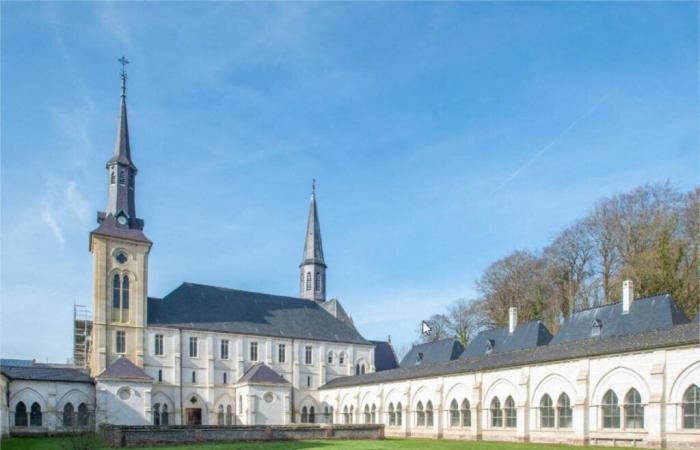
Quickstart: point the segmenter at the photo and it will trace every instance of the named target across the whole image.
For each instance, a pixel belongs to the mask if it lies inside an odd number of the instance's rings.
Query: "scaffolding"
[[[88,368],[92,326],[91,313],[85,305],[74,304],[74,315],[73,326],[74,330],[73,337],[73,362],[76,367],[84,368]]]

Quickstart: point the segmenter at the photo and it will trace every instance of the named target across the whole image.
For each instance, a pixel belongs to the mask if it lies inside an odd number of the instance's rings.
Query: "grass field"
[[[256,443],[231,443],[171,446],[151,448],[150,450],[303,450],[436,450],[532,450],[538,449],[551,450],[577,449],[577,447],[559,445],[502,443],[415,439],[388,439],[380,441],[371,441],[367,440],[357,441],[287,441]],[[71,450],[67,442],[60,438],[14,438],[1,441],[1,450]],[[600,450],[606,450],[601,447],[596,448]]]

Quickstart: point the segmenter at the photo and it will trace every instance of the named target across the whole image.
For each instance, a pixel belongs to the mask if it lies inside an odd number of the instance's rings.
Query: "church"
[[[257,425],[305,423],[384,424],[386,436],[414,436],[434,438],[638,446],[654,448],[700,448],[700,323],[687,318],[668,294],[636,299],[632,282],[623,283],[620,302],[577,312],[563,322],[555,336],[539,321],[518,324],[516,308],[510,308],[508,327],[483,331],[464,348],[452,339],[416,346],[398,363],[390,342],[369,341],[361,335],[338,300],[326,298],[327,280],[315,186],[311,194],[303,253],[299,268],[299,295],[288,297],[185,282],[160,299],[148,295],[149,254],[153,244],[146,235],[145,221],[137,216],[136,166],[130,146],[126,96],[126,76],[123,72],[115,152],[106,164],[107,208],[97,214],[97,227],[89,235],[93,279],[92,318],[83,325],[87,339],[76,343],[76,366],[7,359],[0,361],[0,423],[3,435],[58,432],[62,430],[89,429],[100,423],[132,425]]]

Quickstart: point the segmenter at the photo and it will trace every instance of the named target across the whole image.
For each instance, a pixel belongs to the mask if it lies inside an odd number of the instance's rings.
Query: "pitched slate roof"
[[[404,357],[400,363],[400,367],[407,367],[444,362],[457,359],[464,349],[458,340],[452,338],[448,338],[417,345],[414,345]]]
[[[509,335],[509,328],[507,327],[487,330],[480,333],[470,342],[460,357],[467,358],[481,356],[492,353],[508,352],[548,344],[552,338],[552,336],[548,329],[539,321],[532,321],[524,324],[517,325],[513,333]]]
[[[69,382],[92,383],[92,380],[86,371],[67,365],[37,363],[33,361],[23,360],[2,359],[0,362],[0,372],[8,378],[15,380],[46,381]]]
[[[98,227],[91,232],[91,237],[93,234],[113,237],[151,244],[153,243],[145,236],[143,230],[143,221],[139,219],[132,219],[128,228],[122,227],[118,225],[116,217],[112,214],[105,214],[103,211],[98,214]],[[90,240],[90,246],[92,243]]]
[[[588,338],[592,336],[591,332],[594,322],[599,321],[600,327],[600,336],[619,336],[646,331],[669,328],[675,325],[689,323],[688,319],[668,294],[637,299],[631,302],[629,313],[622,314],[622,302],[614,303],[576,312],[563,322],[558,333],[552,340],[552,344],[575,341]]]
[[[351,317],[345,310],[342,306],[340,302],[336,297],[328,301],[320,303],[319,305],[339,320],[340,320],[353,329],[356,330],[353,321]]]
[[[158,326],[279,337],[308,339],[371,345],[352,327],[334,317],[315,302],[301,299],[188,283],[184,283],[162,299],[148,298],[148,325]]]
[[[238,383],[261,384],[290,384],[284,377],[268,366],[262,363],[258,363],[249,368],[238,381]]]
[[[121,356],[101,373],[97,378],[106,379],[123,379],[143,381],[149,381],[153,379],[145,373],[143,369],[137,366],[133,363],[125,356]]]
[[[503,352],[480,357],[464,358],[442,363],[422,365],[360,375],[337,378],[324,385],[319,389],[329,389],[449,375],[453,375],[518,366],[547,363],[574,359],[618,354],[652,349],[692,345],[697,346],[700,333],[700,324],[685,324],[668,328],[628,335],[586,339],[579,341],[528,348],[511,352]]]
[[[398,367],[398,362],[392,346],[389,342],[383,341],[370,341],[375,345],[375,349],[374,353],[375,357],[375,370],[380,371],[393,369]]]

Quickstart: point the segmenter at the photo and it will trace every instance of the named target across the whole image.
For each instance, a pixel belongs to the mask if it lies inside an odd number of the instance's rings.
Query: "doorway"
[[[187,425],[202,425],[202,412],[201,408],[185,408],[186,416],[186,421]]]

